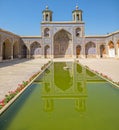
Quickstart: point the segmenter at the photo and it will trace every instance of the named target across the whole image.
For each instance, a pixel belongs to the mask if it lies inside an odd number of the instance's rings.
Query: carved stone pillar
[[[96,57],[99,58],[100,58],[100,44],[97,43],[96,46]]]

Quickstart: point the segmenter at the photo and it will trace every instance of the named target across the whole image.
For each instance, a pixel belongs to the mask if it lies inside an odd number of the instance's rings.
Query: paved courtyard
[[[85,65],[89,67],[90,69],[98,71],[98,72],[106,75],[112,79],[113,81],[118,82],[119,82],[119,60],[117,59],[80,59],[79,61],[82,65],[86,66]]]
[[[40,70],[41,70],[41,66],[44,66],[42,65],[48,62],[48,60],[47,59],[43,60],[45,59],[41,59],[29,60],[24,59],[20,60],[16,60],[4,62],[0,63],[0,100],[4,98],[4,97],[9,91],[14,90],[19,86],[17,85],[23,82],[21,81],[25,81],[27,80],[34,74]]]
[[[17,60],[0,63],[0,100],[4,98],[4,97],[9,91],[14,90],[19,86],[17,85],[23,82],[21,81],[25,81],[27,80],[34,74],[40,70],[41,70],[41,66],[44,66],[42,65],[48,62],[48,60],[46,59],[39,59],[29,60],[23,59],[21,60]],[[113,81],[118,82],[119,82],[119,60],[115,59],[79,59],[79,62],[83,65],[85,65],[92,69],[104,74],[113,79]],[[73,59],[56,59],[53,61],[73,61]]]

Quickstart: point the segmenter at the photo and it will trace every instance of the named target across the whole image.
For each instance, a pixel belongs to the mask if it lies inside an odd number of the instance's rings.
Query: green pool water
[[[32,83],[27,89],[0,117],[0,130],[119,130],[119,89],[115,87],[106,81],[102,79],[88,70],[75,63],[69,62],[64,63],[64,62],[59,63],[57,62],[52,64],[49,68]]]

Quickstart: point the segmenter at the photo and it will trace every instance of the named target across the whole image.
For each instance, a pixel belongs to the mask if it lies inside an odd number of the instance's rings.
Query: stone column
[[[29,60],[30,56],[30,42],[25,44],[27,48],[27,56],[26,56]]]
[[[51,59],[55,58],[54,57],[54,41],[52,36],[51,47]]]
[[[106,57],[109,57],[109,48],[108,44],[105,45],[106,53]]]
[[[18,43],[19,45],[18,49],[19,47],[18,58],[21,58],[22,57],[21,52],[21,48],[22,50],[21,45],[21,41],[19,39]]]
[[[118,57],[118,44],[116,44],[114,45],[115,51],[115,57]]]
[[[73,52],[72,53],[72,58],[76,59],[76,42],[75,44],[72,40],[72,46],[73,44],[72,49]]]
[[[83,57],[86,58],[85,49],[85,41],[83,45],[82,44],[83,53]]]
[[[99,58],[100,58],[100,44],[97,43],[96,46],[96,57]]]
[[[12,40],[11,47],[11,60],[13,60],[13,50],[14,40]]]

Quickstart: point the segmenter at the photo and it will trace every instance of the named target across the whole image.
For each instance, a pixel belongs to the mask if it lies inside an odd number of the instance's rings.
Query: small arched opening
[[[22,47],[22,58],[27,58],[27,52],[28,50],[26,45],[24,44]]]
[[[45,28],[44,31],[44,37],[49,37],[50,32],[49,28]]]
[[[50,56],[50,49],[49,45],[46,45],[44,49],[45,58],[49,58]]]
[[[115,50],[113,41],[109,41],[108,45],[109,51],[109,57],[115,57]]]
[[[105,45],[100,45],[100,58],[103,58],[106,53]]]
[[[81,53],[81,46],[79,45],[77,45],[76,50],[76,58],[79,58]]]
[[[81,33],[80,35],[81,32],[81,29],[79,28],[78,27],[75,31],[75,33],[76,37],[80,37]]]

